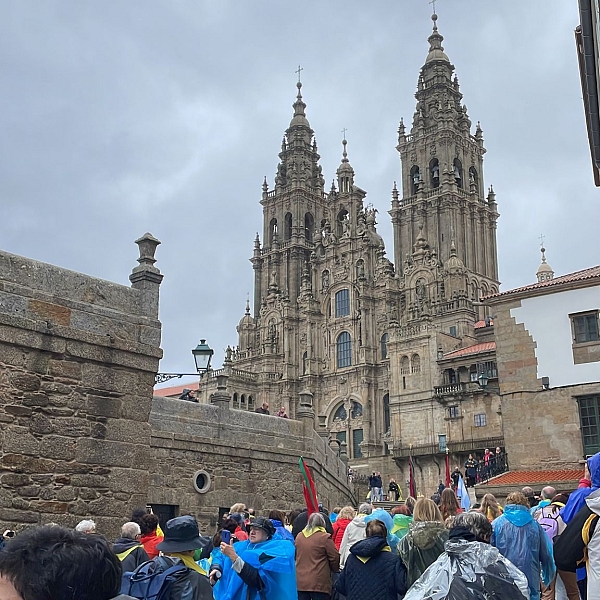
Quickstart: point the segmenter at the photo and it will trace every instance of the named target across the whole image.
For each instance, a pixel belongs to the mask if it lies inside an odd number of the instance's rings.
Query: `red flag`
[[[414,474],[414,469],[412,457],[411,453],[408,458],[409,470],[409,492],[411,497],[416,498],[417,496],[417,492],[415,479]]]
[[[299,460],[299,465],[303,480],[303,492],[307,508],[308,516],[319,511],[317,497],[314,482],[310,473],[310,471],[302,456]]]
[[[446,487],[450,487],[451,483],[450,465],[449,458],[449,453],[447,449],[446,451],[445,463],[446,471],[446,479],[445,483]]]

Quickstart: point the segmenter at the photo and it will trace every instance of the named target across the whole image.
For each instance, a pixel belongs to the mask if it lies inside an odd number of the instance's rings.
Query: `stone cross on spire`
[[[294,72],[298,74],[298,82],[301,83],[301,71],[305,70],[301,67],[300,63],[298,66],[298,69]]]
[[[433,7],[433,14],[436,14],[436,9],[435,5],[437,0],[432,0],[428,3],[431,4]]]

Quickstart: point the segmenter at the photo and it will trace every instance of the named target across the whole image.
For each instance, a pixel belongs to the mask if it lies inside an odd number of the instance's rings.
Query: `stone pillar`
[[[296,412],[296,418],[303,422],[305,434],[307,434],[315,429],[315,413],[313,407],[313,394],[308,390],[304,390],[299,393],[299,406]]]
[[[317,428],[318,435],[325,439],[329,438],[329,433],[327,429],[327,425],[326,420],[327,419],[326,415],[319,415],[318,418],[318,430]]]
[[[230,401],[230,395],[227,391],[227,387],[228,375],[223,374],[217,376],[217,391],[212,395],[211,399],[211,403],[220,408],[225,409],[229,409]]]
[[[159,287],[162,281],[163,277],[159,269],[154,266],[156,260],[154,257],[157,246],[161,243],[158,239],[154,238],[150,233],[146,233],[134,243],[138,244],[140,256],[137,260],[139,265],[133,269],[129,278],[133,288],[143,292],[141,296],[140,305],[141,312],[145,315],[152,318],[158,318],[159,298]]]
[[[343,440],[340,443],[340,459],[346,465],[347,465],[349,461],[347,447],[347,442]]]

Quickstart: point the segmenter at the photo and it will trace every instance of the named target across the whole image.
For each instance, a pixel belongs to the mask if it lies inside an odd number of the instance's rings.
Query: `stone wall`
[[[149,419],[154,378],[161,355],[160,344],[161,327],[158,318],[158,289],[162,277],[155,267],[153,255],[158,241],[147,234],[138,241],[141,256],[131,276],[132,288],[115,284],[0,251],[0,481],[0,528],[11,528],[54,522],[73,527],[81,518],[92,517],[101,531],[113,536],[133,507],[146,504],[150,461],[150,430]]]
[[[345,464],[333,452],[316,432],[299,421],[209,405],[155,397],[151,411],[153,466],[150,483],[150,504],[172,505],[178,514],[192,514],[197,518],[203,531],[212,531],[221,508],[228,508],[236,502],[243,502],[256,509],[257,514],[266,514],[271,509],[287,510],[305,505],[298,462],[300,455],[304,457],[312,471],[320,501],[327,507],[355,502],[347,483]],[[200,493],[194,488],[193,475],[202,469],[210,476],[211,484],[207,493]]]

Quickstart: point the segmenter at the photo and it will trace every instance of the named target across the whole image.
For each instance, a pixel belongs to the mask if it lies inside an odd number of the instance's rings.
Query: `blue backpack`
[[[171,589],[175,583],[181,581],[189,571],[188,567],[180,563],[172,565],[161,556],[137,566],[136,570],[123,573],[120,594],[124,594],[140,600],[169,600]],[[192,585],[188,582],[181,595],[182,600],[193,597]]]

